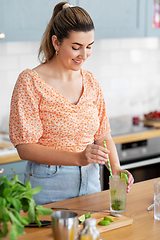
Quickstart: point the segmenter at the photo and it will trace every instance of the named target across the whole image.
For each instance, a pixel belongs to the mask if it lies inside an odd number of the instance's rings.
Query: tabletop
[[[153,190],[153,184],[155,180],[160,179],[158,178],[154,179],[137,183],[134,183],[129,193],[127,193],[127,198],[126,211],[123,215],[132,219],[133,219],[133,224],[113,230],[102,233],[101,232],[101,236],[103,240],[111,240],[120,239],[126,240],[124,239],[131,240],[158,240],[160,237],[160,221],[154,220],[154,212],[153,208],[149,213],[146,208],[153,203],[153,197],[154,199]],[[45,207],[51,208],[52,206],[65,207],[84,209],[97,210],[97,211],[109,209],[109,190],[87,195],[62,201],[50,204],[45,205]],[[35,239],[42,240],[53,240],[51,225],[47,227],[39,228],[25,228],[26,234],[19,237],[18,236],[18,240],[37,240]],[[42,220],[51,220],[51,216],[42,216]],[[81,211],[76,211],[79,216],[87,212]]]

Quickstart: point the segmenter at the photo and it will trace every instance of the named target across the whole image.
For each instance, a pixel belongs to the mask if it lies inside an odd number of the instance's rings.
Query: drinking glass
[[[122,179],[121,180],[119,175],[113,175],[113,178],[109,177],[110,196],[110,210],[114,212],[118,212],[120,213],[125,212],[126,208],[126,201],[127,189],[127,185]]]
[[[160,180],[156,180],[158,181],[154,181],[154,217],[155,219],[160,221]]]

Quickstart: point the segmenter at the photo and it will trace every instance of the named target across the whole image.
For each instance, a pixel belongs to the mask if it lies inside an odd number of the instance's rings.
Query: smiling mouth
[[[76,64],[80,64],[84,61],[80,60],[74,60],[73,58],[73,60]]]

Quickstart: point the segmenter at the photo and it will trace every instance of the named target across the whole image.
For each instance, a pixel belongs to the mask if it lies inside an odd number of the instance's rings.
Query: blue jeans
[[[43,188],[38,194],[34,195],[34,199],[37,204],[43,205],[48,203],[55,202],[84,195],[102,191],[101,190],[100,182],[99,165],[97,164],[90,164],[86,166],[81,167],[75,166],[61,166],[37,164],[36,162],[28,161],[25,171],[25,176],[24,181],[26,182],[27,179],[29,179],[33,188],[42,185]]]

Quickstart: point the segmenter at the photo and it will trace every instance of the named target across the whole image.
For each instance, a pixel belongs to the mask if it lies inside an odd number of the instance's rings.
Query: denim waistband
[[[40,193],[36,194],[34,197],[37,204],[45,204],[70,198],[84,195],[100,191],[100,185],[99,164],[88,164],[90,165],[80,167],[76,166],[66,166],[48,165],[40,164],[30,161],[27,162],[25,173],[25,182],[28,178],[30,180],[32,187],[36,187],[42,184],[43,188]]]

